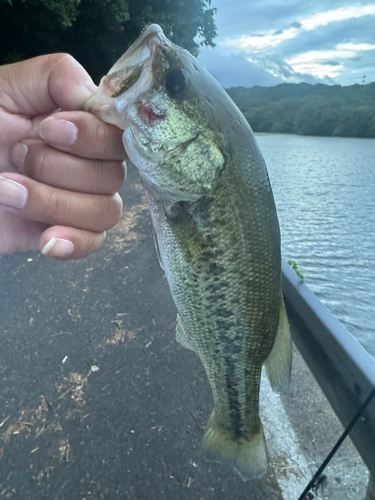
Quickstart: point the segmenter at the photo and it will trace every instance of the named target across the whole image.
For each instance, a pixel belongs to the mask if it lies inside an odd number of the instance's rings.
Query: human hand
[[[121,162],[126,156],[121,139],[122,131],[116,127],[103,123],[94,116],[79,109],[96,88],[88,74],[72,57],[65,54],[54,54],[0,67],[0,254],[39,248],[47,257],[66,260],[82,258],[96,251],[105,239],[105,231],[113,227],[118,221],[122,211],[122,201],[117,192],[125,180],[125,170]]]

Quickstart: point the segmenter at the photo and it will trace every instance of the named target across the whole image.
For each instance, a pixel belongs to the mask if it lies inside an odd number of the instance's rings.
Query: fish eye
[[[184,71],[180,69],[175,69],[166,74],[165,86],[168,93],[171,97],[179,97],[185,93],[188,89],[188,80]]]

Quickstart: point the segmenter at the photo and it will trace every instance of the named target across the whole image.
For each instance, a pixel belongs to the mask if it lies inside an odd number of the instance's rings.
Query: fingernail
[[[68,147],[74,144],[77,139],[78,135],[78,131],[77,127],[73,123],[66,120],[54,118],[55,117],[48,117],[42,121],[40,125],[39,132],[41,138],[48,142],[52,143],[58,146]]]
[[[14,145],[11,151],[11,160],[15,167],[17,167],[23,174],[24,172],[24,165],[26,156],[28,152],[28,150],[27,146],[23,143],[19,142]]]
[[[26,204],[28,196],[27,189],[23,186],[12,180],[0,176],[0,203],[6,206],[19,209],[23,208]]]
[[[70,256],[74,250],[74,245],[70,241],[53,237],[44,247],[42,250],[42,254],[54,258],[66,258]]]

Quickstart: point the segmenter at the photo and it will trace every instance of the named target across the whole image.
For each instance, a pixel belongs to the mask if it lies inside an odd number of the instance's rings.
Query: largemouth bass
[[[157,25],[150,25],[101,81],[98,91],[86,102],[86,109],[105,121],[124,129],[123,140],[127,154],[139,171],[147,194],[159,259],[166,276],[177,311],[176,339],[185,347],[194,350],[203,364],[213,393],[214,407],[203,440],[203,453],[207,459],[232,465],[243,480],[260,477],[267,471],[267,452],[262,425],[259,418],[259,394],[261,371],[264,364],[273,389],[280,391],[289,384],[291,367],[291,342],[281,286],[281,263],[279,226],[273,197],[265,163],[250,127],[240,112],[222,88],[191,54],[170,42]]]

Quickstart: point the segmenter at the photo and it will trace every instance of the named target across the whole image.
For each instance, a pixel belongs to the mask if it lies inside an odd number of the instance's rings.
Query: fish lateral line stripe
[[[235,436],[237,438],[241,437],[242,434],[241,429],[241,407],[239,401],[239,395],[237,387],[238,382],[237,378],[235,374],[235,367],[233,361],[233,359],[228,356],[224,356],[224,360],[226,368],[225,377],[226,381],[226,385],[228,393],[228,403],[230,415],[230,420],[233,425],[232,429]]]

